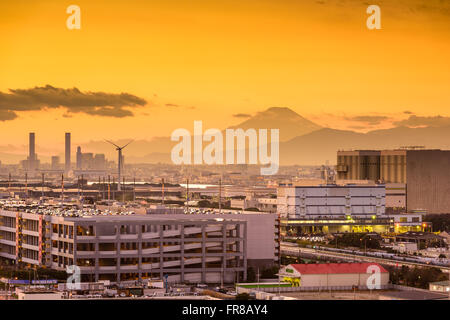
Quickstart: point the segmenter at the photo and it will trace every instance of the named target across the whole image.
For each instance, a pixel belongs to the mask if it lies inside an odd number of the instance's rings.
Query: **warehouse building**
[[[278,212],[281,217],[291,218],[332,216],[333,217],[351,215],[355,216],[368,217],[385,214],[386,191],[384,185],[330,185],[308,186],[288,186],[280,185],[277,196]]]
[[[280,185],[277,198],[281,229],[280,234],[284,236],[296,236],[319,233],[372,232],[383,233],[392,232],[422,231],[430,226],[422,223],[422,216],[418,214],[392,214],[386,213],[386,185],[355,185],[351,185],[332,185],[302,186]]]
[[[365,289],[383,289],[388,287],[389,277],[388,271],[378,264],[374,263],[323,263],[319,264],[291,264],[281,268],[279,274],[279,282],[285,282],[292,283],[292,285],[304,288],[311,288],[337,290],[346,290],[354,288]]]

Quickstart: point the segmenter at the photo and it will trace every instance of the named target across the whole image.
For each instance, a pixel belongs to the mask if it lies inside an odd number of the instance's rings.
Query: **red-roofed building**
[[[292,264],[282,267],[279,273],[280,281],[293,283],[294,286],[309,287],[317,287],[335,289],[347,289],[355,286],[361,289],[381,289],[387,287],[389,280],[389,274],[387,270],[380,265],[375,263],[323,263],[319,264]]]

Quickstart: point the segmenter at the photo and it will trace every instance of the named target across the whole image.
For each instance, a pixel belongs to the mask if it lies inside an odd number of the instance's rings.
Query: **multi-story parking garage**
[[[247,260],[246,252],[247,246],[246,239],[247,221],[236,218],[215,218],[193,219],[167,215],[163,217],[132,215],[66,217],[0,210],[1,222],[1,249],[0,256],[16,262],[49,267],[59,270],[65,270],[67,266],[74,265],[80,267],[82,281],[107,280],[118,282],[156,277],[162,278],[167,275],[169,282],[208,282],[212,283],[227,282],[246,278]]]

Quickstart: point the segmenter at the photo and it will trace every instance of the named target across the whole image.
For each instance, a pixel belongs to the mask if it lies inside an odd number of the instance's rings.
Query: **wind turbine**
[[[104,140],[107,142],[115,146],[117,151],[118,151],[118,189],[116,190],[121,191],[121,177],[122,159],[122,150],[132,142],[134,140],[132,140],[126,144],[124,146],[120,147],[114,143],[108,140]]]

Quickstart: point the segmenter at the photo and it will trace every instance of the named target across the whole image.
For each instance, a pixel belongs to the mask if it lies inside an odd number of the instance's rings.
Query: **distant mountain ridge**
[[[264,111],[259,112],[254,116],[235,126],[229,127],[232,129],[241,128],[245,130],[250,128],[259,129],[280,129],[280,141],[287,141],[295,137],[299,136],[321,129],[322,127],[307,119],[301,116],[289,108],[284,107],[272,107]]]
[[[428,148],[450,149],[450,126],[440,127],[434,127],[412,128],[403,126],[361,133],[348,130],[340,130],[322,127],[304,118],[288,108],[269,108],[235,126],[229,128],[241,128],[245,130],[251,128],[258,129],[262,128],[267,129],[276,128],[280,129],[280,165],[287,165],[299,164],[308,165],[317,165],[324,164],[327,160],[331,163],[336,163],[336,151],[344,149],[388,149],[414,145],[422,145]],[[170,140],[170,137],[156,137],[150,140],[135,140],[124,151],[125,163],[171,163],[170,151],[176,143]],[[108,159],[116,161],[117,154],[114,148],[104,141],[92,141],[81,145],[82,152],[104,153]],[[0,154],[0,159],[8,162],[22,160],[27,156],[4,152],[5,148]],[[120,145],[125,144],[132,139],[121,139],[114,142]],[[48,157],[38,155],[41,160]],[[77,146],[73,144],[72,148],[74,151]]]
[[[419,145],[428,148],[450,149],[450,126],[448,127],[433,127],[419,128],[397,127],[389,129],[371,131],[366,133],[359,133],[351,131],[324,128],[305,135],[294,138],[289,141],[280,144],[280,163],[285,165],[294,164],[324,164],[327,160],[331,163],[336,163],[336,153],[338,150],[371,149],[386,149],[399,148],[403,146],[415,146]]]

